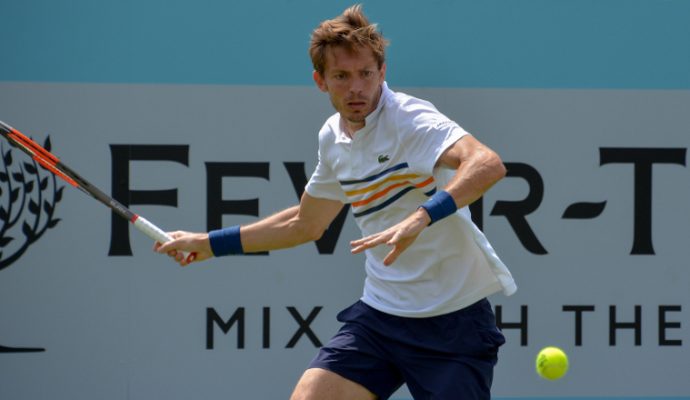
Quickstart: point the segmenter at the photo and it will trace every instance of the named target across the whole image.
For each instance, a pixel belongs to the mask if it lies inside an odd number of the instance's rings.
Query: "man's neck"
[[[360,122],[355,122],[347,120],[341,117],[341,127],[348,137],[353,138],[354,134],[366,126],[366,121]]]

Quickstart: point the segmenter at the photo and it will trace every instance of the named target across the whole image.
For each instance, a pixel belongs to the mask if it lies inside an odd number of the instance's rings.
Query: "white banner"
[[[501,155],[510,173],[473,208],[474,216],[517,280],[519,292],[511,297],[491,297],[508,342],[501,350],[494,383],[495,397],[553,397],[688,396],[690,386],[686,376],[690,368],[689,270],[687,264],[690,186],[687,152],[690,141],[690,91],[438,89],[398,88],[390,81],[392,88],[425,98]],[[327,238],[316,244],[261,255],[224,257],[182,269],[151,250],[150,240],[111,215],[110,210],[38,168],[33,174],[30,159],[3,141],[0,186],[0,399],[74,398],[127,399],[251,398],[286,399],[308,362],[339,327],[334,314],[360,297],[363,277],[363,258],[349,254],[348,241],[359,236],[351,214],[333,225]],[[316,162],[317,130],[333,111],[325,95],[308,87],[0,83],[0,119],[51,148],[61,160],[100,188],[166,230],[200,230],[256,220],[295,203]],[[534,359],[540,347],[560,346],[570,355],[571,369],[563,380],[546,382],[534,373]],[[404,388],[395,397],[410,399]]]

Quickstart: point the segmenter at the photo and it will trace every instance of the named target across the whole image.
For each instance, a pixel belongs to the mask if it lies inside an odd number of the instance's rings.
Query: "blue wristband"
[[[457,207],[453,198],[448,192],[442,190],[437,192],[423,204],[420,207],[425,209],[431,219],[430,225],[456,212],[457,211]]]
[[[210,231],[209,236],[210,245],[213,253],[216,257],[234,254],[244,254],[241,241],[240,232],[240,226],[236,225],[231,227]]]

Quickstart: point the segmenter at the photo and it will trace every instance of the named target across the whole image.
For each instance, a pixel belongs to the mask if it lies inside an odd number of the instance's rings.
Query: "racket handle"
[[[173,238],[158,227],[143,217],[137,215],[133,222],[134,226],[149,237],[154,240],[160,243],[165,243],[173,240]],[[184,251],[182,253],[184,258],[190,263],[193,259],[196,254]]]

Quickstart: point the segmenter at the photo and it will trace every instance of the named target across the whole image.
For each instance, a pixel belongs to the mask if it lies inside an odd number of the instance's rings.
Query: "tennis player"
[[[351,242],[352,253],[365,252],[366,277],[362,298],[336,316],[344,326],[318,353],[293,390],[292,400],[387,399],[404,383],[416,399],[490,399],[490,390],[499,347],[506,341],[496,326],[493,311],[486,297],[500,291],[510,296],[517,289],[514,280],[481,231],[472,223],[468,206],[505,175],[505,169],[498,155],[440,112],[431,103],[389,89],[385,81],[385,40],[356,4],[332,20],[323,21],[313,32],[309,50],[315,71],[312,76],[319,89],[328,94],[336,113],[327,120],[319,133],[318,164],[298,205],[249,225],[230,227],[206,233],[173,232],[174,241],[154,245],[157,252],[171,254],[182,266],[189,264],[180,251],[196,252],[195,263],[211,257],[291,247],[318,239],[345,204],[349,204],[363,237]]]

